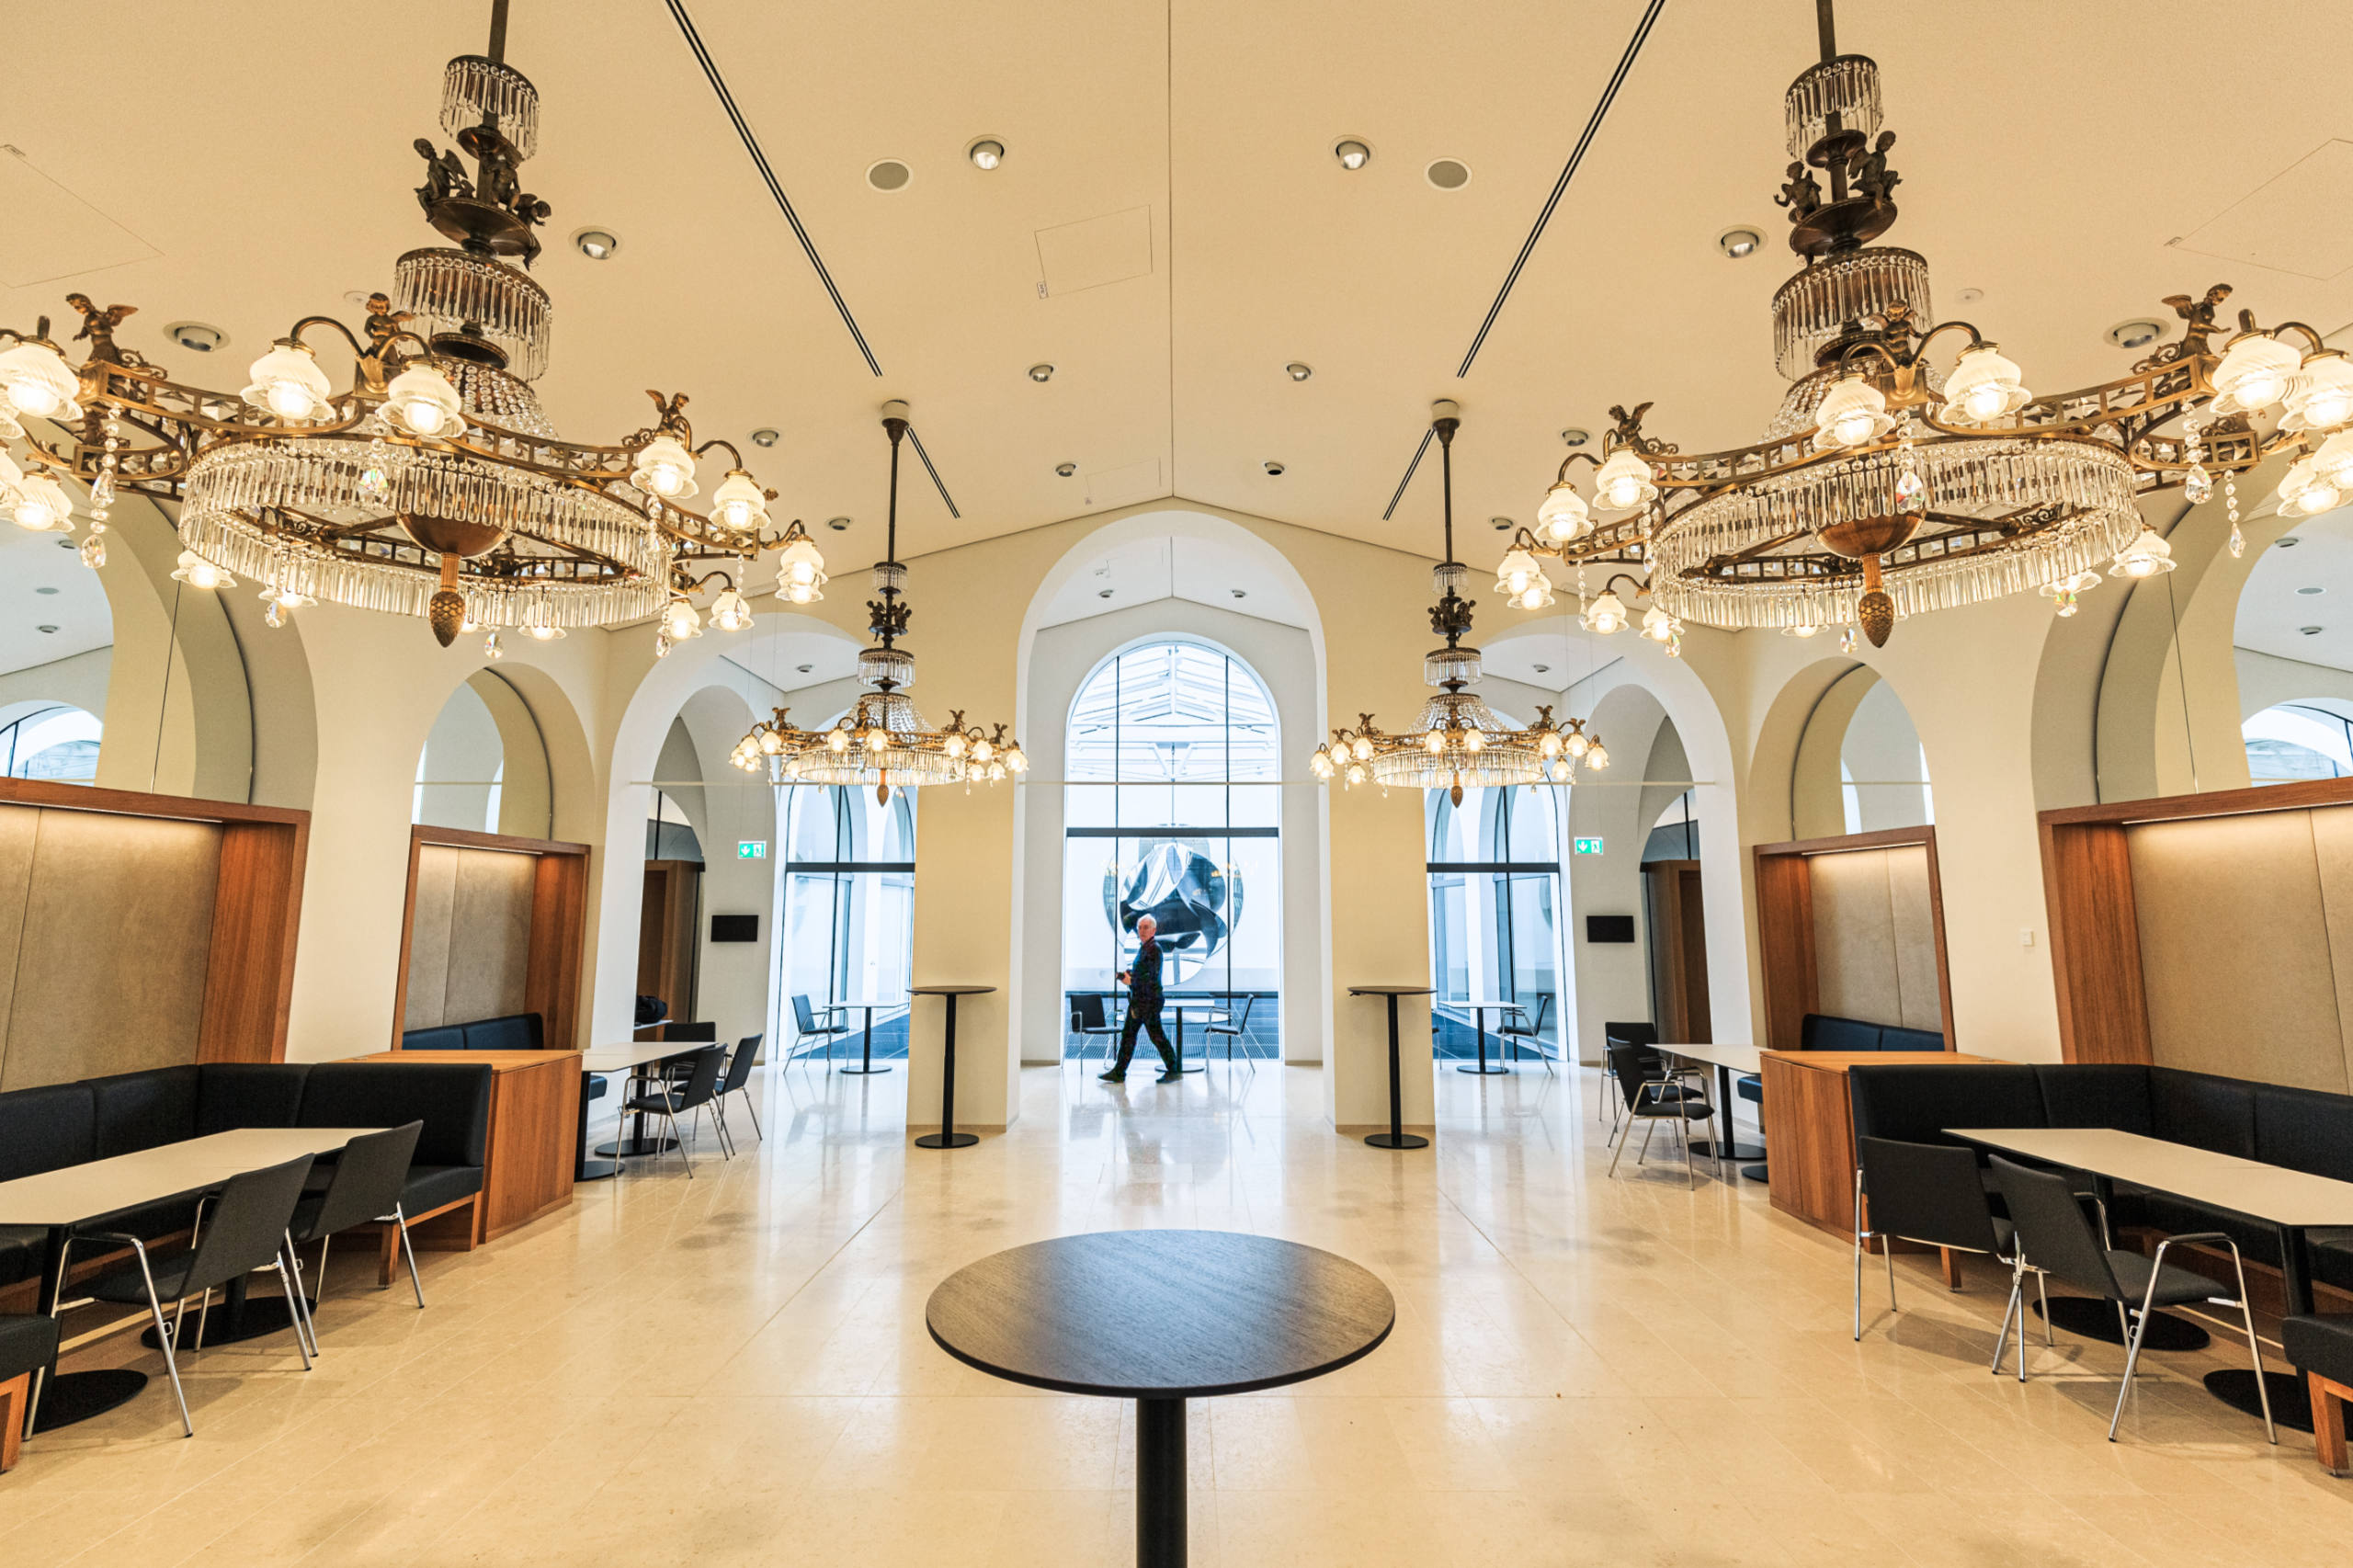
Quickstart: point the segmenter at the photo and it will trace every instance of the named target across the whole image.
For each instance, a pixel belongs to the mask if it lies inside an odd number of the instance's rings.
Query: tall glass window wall
[[[1489,1004],[1490,1057],[1497,1051],[1495,1003],[1518,1004],[1505,1022],[1535,1029],[1535,1037],[1517,1043],[1557,1055],[1561,1034],[1561,882],[1557,799],[1550,787],[1468,789],[1459,808],[1442,790],[1427,792],[1427,815],[1434,997],[1439,1054],[1469,1056],[1476,1050],[1472,1003]]]
[[[97,716],[68,704],[40,706],[0,726],[0,762],[8,777],[82,784],[94,783],[103,724]]]
[[[1107,1028],[1118,1023],[1121,998],[1113,977],[1133,960],[1136,920],[1148,912],[1156,918],[1169,1028],[1183,1006],[1189,1052],[1201,1051],[1205,1024],[1224,1019],[1243,1027],[1233,1051],[1279,1059],[1281,908],[1279,839],[1280,735],[1272,699],[1248,665],[1211,645],[1174,641],[1132,649],[1106,663],[1085,683],[1073,704],[1066,733],[1063,953],[1065,1016]],[[1074,1025],[1065,1039],[1071,1055],[1102,1048]]]
[[[823,1025],[834,1007],[870,1001],[884,1004],[872,1012],[875,1056],[905,1056],[915,850],[914,791],[894,791],[888,803],[878,803],[870,790],[841,786],[793,785],[779,790],[779,818],[786,831],[779,888],[778,1008],[774,1037],[791,1043],[799,1033],[795,997],[806,997],[813,1022]],[[860,1028],[867,1015],[857,1011],[834,1015],[835,1021]],[[825,1051],[822,1040],[795,1043],[793,1053]]]

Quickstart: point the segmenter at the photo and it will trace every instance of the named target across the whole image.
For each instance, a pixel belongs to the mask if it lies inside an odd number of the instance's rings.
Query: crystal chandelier
[[[1538,723],[1523,731],[1505,723],[1472,688],[1483,676],[1480,652],[1461,641],[1472,629],[1474,602],[1460,596],[1468,570],[1453,559],[1450,453],[1460,423],[1458,404],[1443,399],[1434,404],[1431,428],[1440,444],[1443,477],[1445,559],[1433,571],[1433,589],[1440,597],[1430,612],[1432,630],[1445,637],[1445,645],[1425,655],[1425,678],[1434,687],[1412,733],[1392,734],[1381,731],[1369,712],[1352,728],[1340,728],[1310,758],[1311,772],[1322,782],[1337,778],[1345,789],[1370,782],[1384,788],[1447,789],[1453,803],[1460,806],[1465,788],[1572,782],[1575,760],[1606,768],[1608,754],[1574,719],[1564,727],[1554,724],[1549,706],[1540,708]]]
[[[1779,193],[1802,264],[1772,303],[1778,366],[1792,384],[1760,443],[1693,457],[1643,432],[1646,404],[1616,408],[1602,460],[1573,452],[1512,555],[1634,565],[1649,576],[1643,631],[1678,652],[1683,621],[1810,636],[1835,627],[1883,645],[1895,621],[1908,615],[2039,590],[2067,616],[2101,574],[2135,579],[2172,569],[2168,550],[2141,518],[2137,497],[2178,485],[2194,504],[2225,486],[2234,555],[2243,551],[2235,477],[2277,452],[2302,452],[2280,489],[2282,514],[2307,517],[2353,491],[2353,365],[2299,322],[2259,330],[2247,312],[2221,352],[2209,345],[2228,285],[2167,300],[2186,330],[2114,381],[2047,397],[2029,392],[2018,367],[1968,322],[1931,324],[1927,262],[1913,251],[1874,244],[1897,219],[1876,62],[1836,51],[1830,0],[1817,0],[1821,60],[1790,85],[1784,103],[1790,164]],[[1596,465],[1594,506],[1579,494],[1569,471],[1579,459]],[[1962,340],[1950,368],[1929,363],[1927,348],[1948,335]],[[2310,344],[2302,355],[2280,340],[2291,333]],[[1595,509],[1626,516],[1597,523]]]
[[[503,61],[507,0],[494,0],[489,53],[454,58],[445,69],[439,124],[474,164],[420,137],[426,178],[415,194],[429,224],[455,245],[413,249],[393,263],[392,291],[371,294],[359,334],[330,316],[304,316],[251,366],[249,385],[234,393],[186,385],[115,338],[134,307],[69,295],[89,353],[77,368],[50,338],[46,317],[28,334],[0,328],[0,437],[27,437],[28,468],[0,453],[0,505],[21,528],[72,532],[67,477],[87,486],[89,526],[80,553],[93,568],[104,563],[108,511],[122,489],[177,505],[181,582],[228,588],[241,574],[261,585],[268,624],[319,600],[427,619],[444,646],[464,630],[489,629],[492,657],[500,628],[544,640],[661,614],[657,649],[700,630],[692,593],[720,583],[711,615],[722,627],[749,624],[741,575],[760,551],[785,542],[762,536],[770,493],[752,479],[731,443],[695,444],[682,394],[654,396],[655,421],[609,447],[563,441],[543,416],[534,383],[548,366],[552,314],[548,294],[528,274],[550,206],[522,187],[517,169],[537,149],[540,101],[534,85]],[[698,494],[697,457],[717,446],[734,460],[704,516],[682,505]],[[337,392],[312,341],[341,338],[356,360],[348,389]],[[54,439],[26,436],[27,419],[52,421]],[[696,579],[687,562],[723,563]]]
[[[1027,772],[1029,759],[1001,722],[986,733],[954,710],[945,729],[931,731],[907,694],[916,676],[915,656],[898,644],[911,619],[911,608],[903,601],[906,572],[894,554],[901,445],[909,429],[907,404],[895,401],[883,404],[883,424],[892,449],[886,559],[871,569],[878,598],[868,602],[873,644],[859,652],[856,677],[866,690],[832,727],[812,731],[790,724],[786,707],[754,725],[731,754],[731,762],[747,772],[765,772],[772,784],[799,783],[874,787],[877,802],[887,802],[892,790],[928,785],[998,781]],[[815,546],[805,537],[787,547],[780,569],[781,593],[795,603],[794,593],[825,581]]]

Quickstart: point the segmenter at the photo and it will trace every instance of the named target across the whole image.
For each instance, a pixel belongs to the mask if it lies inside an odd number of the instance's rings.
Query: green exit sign
[[[767,846],[766,841],[738,841],[737,851],[739,859],[752,860],[766,859]]]
[[[1579,836],[1573,839],[1573,847],[1574,855],[1600,855],[1604,853],[1604,839],[1599,836]]]

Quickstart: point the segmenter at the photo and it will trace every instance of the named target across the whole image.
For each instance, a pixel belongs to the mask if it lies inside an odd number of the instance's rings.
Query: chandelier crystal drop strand
[[[236,394],[189,386],[115,339],[136,308],[69,294],[88,354],[77,368],[50,338],[46,317],[30,333],[0,327],[0,437],[27,440],[27,466],[0,451],[0,506],[22,526],[73,530],[65,478],[87,487],[89,527],[80,555],[93,568],[104,565],[108,512],[123,490],[177,504],[182,583],[210,588],[244,574],[269,588],[268,625],[317,600],[427,619],[445,646],[464,628],[490,631],[485,656],[496,657],[498,628],[519,628],[544,641],[571,629],[637,622],[711,586],[738,608],[751,562],[787,541],[764,535],[767,499],[729,442],[694,443],[684,394],[654,394],[654,422],[608,446],[565,442],[544,417],[534,384],[549,365],[553,308],[529,273],[550,204],[523,187],[519,167],[538,150],[539,94],[502,56],[507,0],[493,0],[490,51],[449,62],[438,117],[456,151],[419,139],[425,179],[414,193],[427,222],[449,244],[408,251],[393,262],[391,290],[371,295],[358,331],[330,316],[302,317],[252,366],[250,385]],[[697,494],[696,459],[724,447],[736,462],[708,517],[678,504]],[[338,392],[316,350],[351,353],[348,389]],[[748,624],[748,612],[715,618],[729,630]]]
[[[910,428],[905,403],[885,403],[882,423],[892,449],[886,558],[873,567],[870,633],[875,640],[857,659],[856,676],[864,692],[832,727],[813,731],[792,725],[786,707],[754,725],[731,754],[731,762],[746,772],[765,772],[770,782],[872,787],[878,802],[887,802],[892,790],[926,786],[1000,782],[1028,771],[1027,756],[1003,725],[968,725],[961,710],[953,710],[945,729],[931,730],[906,693],[915,677],[915,656],[899,644],[913,617],[904,597],[906,568],[896,558],[895,540],[901,447]],[[779,542],[785,549],[779,593],[796,604],[795,585],[811,598],[826,580],[822,558],[797,522]]]
[[[1379,728],[1370,713],[1361,713],[1357,726],[1340,728],[1310,757],[1310,770],[1320,782],[1337,778],[1344,790],[1369,783],[1386,788],[1443,789],[1459,806],[1467,789],[1573,781],[1574,759],[1586,756],[1593,767],[1607,767],[1607,754],[1576,720],[1556,726],[1549,706],[1539,707],[1539,722],[1524,730],[1506,723],[1473,689],[1483,673],[1480,653],[1461,641],[1472,631],[1474,602],[1461,597],[1469,571],[1454,559],[1451,512],[1451,447],[1460,424],[1458,405],[1443,399],[1434,406],[1431,428],[1441,447],[1445,558],[1433,570],[1432,627],[1446,642],[1425,655],[1425,679],[1433,688],[1410,732],[1389,734]],[[1504,592],[1511,571],[1508,561],[1497,589]]]
[[[2260,328],[2247,311],[2222,320],[2229,285],[2167,298],[2183,331],[2108,383],[2043,397],[2028,391],[2020,369],[1970,322],[1935,323],[1926,259],[1879,242],[1898,218],[1878,67],[1868,56],[1837,53],[1828,0],[1820,0],[1821,54],[1784,96],[1789,162],[1777,202],[1790,213],[1790,245],[1803,263],[1773,297],[1773,352],[1790,388],[1757,444],[1693,456],[1643,430],[1650,403],[1615,407],[1600,459],[1573,451],[1515,551],[1572,562],[1646,567],[1653,608],[1679,622],[1805,634],[1837,626],[1881,645],[1904,618],[2023,593],[2041,593],[2063,618],[2104,574],[2135,580],[2171,570],[2170,553],[2141,516],[2141,498],[2177,485],[2194,506],[2222,491],[2234,557],[2245,549],[2235,480],[2272,456],[2295,457],[2279,488],[2281,517],[2311,517],[2353,496],[2353,362],[2302,322]],[[1590,508],[1569,476],[1580,460],[1597,467]],[[1949,338],[1952,360],[1929,350]]]

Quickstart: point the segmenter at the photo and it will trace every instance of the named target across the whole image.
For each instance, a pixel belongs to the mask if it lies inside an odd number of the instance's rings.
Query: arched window
[[[1432,960],[1440,1055],[1473,1056],[1479,1020],[1472,1005],[1491,1004],[1483,1016],[1490,1031],[1501,1024],[1536,1029],[1535,1049],[1555,1050],[1560,1037],[1560,847],[1557,790],[1547,787],[1468,788],[1458,808],[1445,790],[1427,794],[1427,869],[1431,892]]]
[[[413,790],[412,822],[418,824],[536,837],[546,837],[552,828],[550,771],[543,742],[528,705],[513,687],[490,670],[477,670],[451,692],[420,751]]]
[[[778,1030],[788,1042],[797,1034],[796,995],[809,998],[813,1020],[822,1022],[828,1009],[870,1000],[889,1003],[870,1013],[850,1013],[842,1020],[861,1027],[870,1016],[875,1056],[904,1057],[907,1046],[905,993],[911,979],[913,889],[915,869],[915,791],[894,790],[888,802],[877,802],[870,790],[847,786],[792,785],[779,789],[779,813],[785,835],[779,898],[785,939],[778,948]],[[824,1052],[821,1041],[800,1049]]]
[[[0,724],[0,753],[8,777],[79,784],[94,784],[103,728],[101,720],[83,709],[64,703],[35,703],[22,705],[22,710]]]
[[[2353,702],[2318,698],[2275,705],[2247,718],[2242,726],[2251,780],[2256,786],[2353,776]]]
[[[1237,1049],[1278,1056],[1281,914],[1279,836],[1280,733],[1273,699],[1249,665],[1212,645],[1174,639],[1131,649],[1106,662],[1082,685],[1072,705],[1066,734],[1063,952],[1067,1013],[1116,995],[1116,975],[1133,957],[1135,923],[1147,912],[1154,916],[1164,958],[1164,989],[1172,1010],[1182,1004],[1190,1028],[1222,1015],[1245,1026]],[[1067,1046],[1074,1053],[1095,1043],[1074,1032]],[[1115,1000],[1099,1016],[1116,1017]]]

